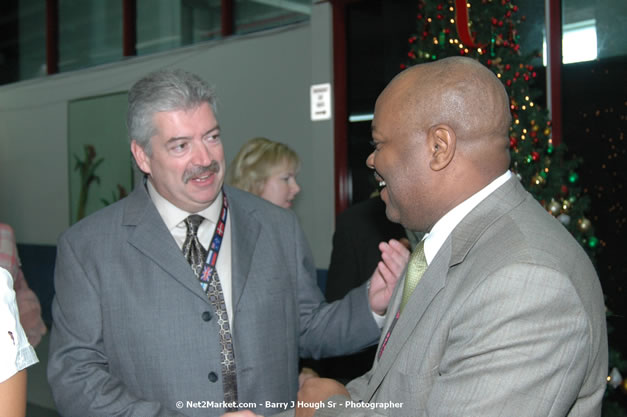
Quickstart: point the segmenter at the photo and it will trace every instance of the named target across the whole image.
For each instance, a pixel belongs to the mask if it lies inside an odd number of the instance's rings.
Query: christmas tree
[[[418,0],[416,33],[409,38],[408,60],[401,68],[450,56],[461,55],[476,59],[493,71],[503,83],[509,95],[512,120],[510,129],[511,169],[531,194],[572,233],[593,260],[602,243],[594,234],[593,225],[586,215],[589,210],[589,200],[578,185],[578,175],[576,169],[581,160],[568,154],[565,145],[555,146],[552,140],[552,130],[548,112],[538,100],[543,92],[533,85],[539,76],[532,63],[539,61],[540,52],[534,51],[525,54],[521,51],[518,27],[525,18],[510,0],[477,0],[470,3],[465,0]],[[610,371],[603,412],[605,416],[623,416],[627,414],[621,406],[627,383],[622,377],[627,369],[618,352],[610,347]]]

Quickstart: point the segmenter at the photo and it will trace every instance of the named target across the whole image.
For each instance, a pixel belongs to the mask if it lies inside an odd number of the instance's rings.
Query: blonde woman
[[[301,190],[296,180],[300,167],[300,159],[294,151],[283,143],[275,142],[263,137],[258,137],[250,140],[243,146],[229,166],[226,181],[231,185],[254,194],[284,208],[290,208],[295,197]]]

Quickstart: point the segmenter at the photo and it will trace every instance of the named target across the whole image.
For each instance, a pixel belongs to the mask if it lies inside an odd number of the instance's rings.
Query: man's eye
[[[373,139],[372,141],[371,139],[370,144],[374,149],[378,149],[378,145],[379,145],[377,141],[376,143]]]
[[[176,152],[180,152],[184,151],[187,146],[187,144],[185,143],[180,143],[176,144],[173,144],[170,148],[171,151]]]

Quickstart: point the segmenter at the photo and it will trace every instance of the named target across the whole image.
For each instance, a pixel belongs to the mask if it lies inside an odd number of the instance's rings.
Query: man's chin
[[[393,207],[387,202],[385,202],[386,206],[386,217],[392,222],[396,223],[400,223],[400,213]]]

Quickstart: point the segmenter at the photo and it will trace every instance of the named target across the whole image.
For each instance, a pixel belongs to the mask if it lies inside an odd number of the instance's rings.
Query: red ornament
[[[568,188],[566,185],[562,185],[561,188],[561,193],[565,195],[568,194],[569,189]]]
[[[417,37],[415,36],[413,36],[409,38],[408,41],[411,45],[412,44],[417,40]]]
[[[514,5],[513,7],[513,11],[516,12],[518,11],[518,6]]]
[[[533,71],[532,76],[534,79],[537,75],[537,73],[535,72],[534,73]]]
[[[512,82],[512,80],[508,80],[507,79],[506,84],[508,87],[511,86]]]
[[[539,143],[539,139],[536,137],[534,138],[533,139],[533,144],[536,145]]]
[[[506,64],[505,66],[505,70],[508,71],[511,69],[511,68],[510,64]]]
[[[537,136],[537,132],[532,130],[530,134],[530,135],[532,138],[536,138]]]
[[[492,64],[492,62],[489,58],[486,63],[488,65],[486,66],[491,66]]]
[[[502,22],[504,21],[499,21],[498,24],[499,27],[502,27],[504,23]]]
[[[415,53],[413,51],[409,51],[408,53],[408,57],[412,59],[415,59],[416,57]]]
[[[524,74],[524,77],[525,81],[529,81],[529,75],[528,74]]]
[[[517,72],[515,72],[514,77],[517,78],[521,75],[520,74],[517,70]]]
[[[532,159],[535,163],[536,162],[540,159],[540,156],[538,152],[534,151],[531,153]]]
[[[497,19],[493,17],[491,20],[492,25],[496,26],[498,24],[498,20]]]
[[[442,4],[438,4],[437,6],[437,10],[441,10],[443,9],[443,5]]]
[[[517,146],[518,142],[516,138],[512,136],[511,138],[510,136],[510,148],[515,148]]]
[[[400,69],[402,70],[406,69],[406,65],[404,64],[400,64]]]
[[[441,14],[437,14],[436,18],[440,20],[444,19],[443,18],[443,15]]]
[[[417,16],[417,20],[422,20],[423,16],[422,14],[418,14]]]

